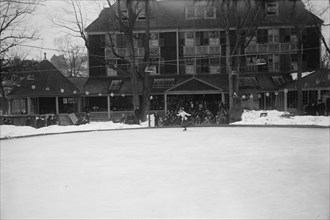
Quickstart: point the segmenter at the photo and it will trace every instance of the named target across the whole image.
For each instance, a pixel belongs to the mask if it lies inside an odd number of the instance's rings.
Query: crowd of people
[[[198,106],[194,107],[194,105],[189,105],[186,107],[182,107],[178,109],[174,110],[170,110],[163,116],[159,116],[157,112],[154,114],[155,118],[155,126],[161,127],[162,126],[166,126],[179,125],[182,123],[182,119],[177,115],[180,109],[186,112],[191,115],[187,118],[189,125],[193,125],[196,126],[200,125],[229,124],[229,117],[227,107],[222,103],[218,103],[220,104],[210,109]]]
[[[318,103],[311,103],[307,105],[305,105],[305,109],[304,113],[305,115],[320,116],[330,116],[330,98],[327,98],[326,102],[325,102],[321,99],[319,99]]]

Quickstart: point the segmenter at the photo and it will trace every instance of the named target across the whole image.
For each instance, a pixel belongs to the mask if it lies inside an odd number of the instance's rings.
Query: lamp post
[[[152,94],[149,98],[150,100],[150,101],[148,109],[148,126],[151,127],[150,113],[150,107],[151,101],[153,98]]]
[[[114,93],[112,92],[111,92],[109,97],[108,95],[108,101],[107,99],[108,103],[108,118],[110,121],[111,117],[111,98],[115,97],[114,96]]]

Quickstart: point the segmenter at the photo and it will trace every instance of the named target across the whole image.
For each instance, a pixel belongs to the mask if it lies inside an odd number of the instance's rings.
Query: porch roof
[[[12,90],[8,95],[9,98],[15,98],[38,97],[73,96],[75,92],[76,94],[79,93],[79,89],[72,83],[51,63],[47,60],[44,60],[39,63],[39,67],[36,71],[29,74],[29,76],[24,79],[14,88]]]
[[[317,89],[330,90],[330,70],[328,69],[320,69],[306,76],[301,79],[302,88],[305,89],[309,89],[313,90]],[[286,88],[289,89],[297,89],[298,87],[298,82],[299,81],[295,80],[285,86],[282,87],[282,89]]]

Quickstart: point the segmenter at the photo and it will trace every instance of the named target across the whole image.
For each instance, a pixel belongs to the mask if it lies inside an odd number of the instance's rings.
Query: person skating
[[[190,114],[186,112],[185,112],[183,108],[180,108],[177,114],[177,116],[181,117],[182,123],[181,121],[182,127],[185,129],[182,131],[186,131],[187,130],[188,122],[189,124],[187,116],[191,116],[191,114]]]

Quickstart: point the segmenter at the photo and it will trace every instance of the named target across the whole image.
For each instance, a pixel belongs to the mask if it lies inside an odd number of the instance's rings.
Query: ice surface
[[[2,138],[42,133],[58,133],[79,130],[99,130],[91,132],[62,134],[0,140],[1,195],[0,219],[179,219],[329,219],[329,126],[329,117],[306,116],[302,117],[283,117],[284,112],[268,111],[268,116],[260,118],[260,112],[252,111],[243,113],[243,120],[234,124],[281,124],[320,125],[325,128],[255,127],[190,127],[187,132],[182,132],[182,128],[101,130],[120,128],[143,128],[149,124],[131,126],[109,122],[94,122],[88,125],[78,126],[53,126],[39,129],[23,126],[0,126]]]

